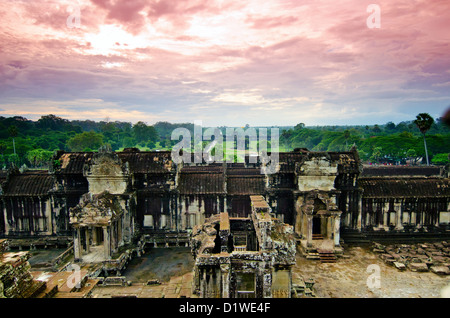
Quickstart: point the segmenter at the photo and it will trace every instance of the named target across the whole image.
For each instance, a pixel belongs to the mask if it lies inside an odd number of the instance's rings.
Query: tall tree
[[[343,136],[345,140],[345,151],[349,150],[348,149],[348,139],[349,139],[351,135],[349,130],[347,128],[345,131],[344,129]]]
[[[434,122],[434,119],[427,113],[421,113],[416,116],[416,120],[414,120],[414,124],[417,126],[423,135],[424,145],[426,157],[427,164],[429,167],[429,159],[426,141],[426,137],[425,136],[427,131],[430,129]]]
[[[158,137],[158,134],[156,130],[153,126],[149,126],[144,123],[144,122],[140,121],[133,125],[132,129],[135,139],[137,143],[152,141],[156,141]]]
[[[67,144],[70,150],[77,152],[82,151],[95,150],[99,148],[99,147],[103,145],[103,135],[92,131],[89,132],[85,132],[76,135],[68,140]]]
[[[13,139],[13,143],[14,155],[16,155],[15,140],[15,136],[16,138],[18,134],[18,130],[16,126],[15,125],[11,125],[10,127],[9,125],[8,132],[9,134],[12,138]]]

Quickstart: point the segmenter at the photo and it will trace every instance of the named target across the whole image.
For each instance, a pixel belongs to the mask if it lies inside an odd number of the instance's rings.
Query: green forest
[[[180,141],[171,139],[172,130],[182,126],[193,132],[195,126],[191,123],[177,123],[161,122],[151,125],[141,121],[134,124],[128,122],[112,121],[68,120],[51,114],[46,115],[35,121],[18,116],[12,117],[0,117],[0,164],[3,169],[7,168],[12,164],[19,166],[25,165],[30,168],[46,168],[55,150],[74,151],[97,151],[102,145],[109,145],[115,152],[134,147],[144,151],[153,150],[168,150]],[[424,143],[425,138],[430,164],[447,164],[450,145],[450,128],[443,123],[441,118],[429,119],[428,126],[424,128],[417,124],[417,118],[396,124],[392,122],[368,126],[306,126],[302,123],[292,127],[280,127],[280,151],[291,151],[297,148],[306,148],[313,151],[349,151],[354,144],[359,151],[360,156],[365,162],[400,164],[424,164],[426,155]],[[223,131],[226,127],[220,127]]]

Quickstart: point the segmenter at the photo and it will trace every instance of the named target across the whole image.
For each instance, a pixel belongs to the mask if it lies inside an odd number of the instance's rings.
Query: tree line
[[[306,127],[302,122],[293,128],[286,130],[281,134],[280,143],[287,152],[297,148],[306,148],[313,151],[348,151],[355,144],[362,160],[368,163],[395,164],[445,164],[449,162],[448,158],[450,146],[450,130],[442,118],[433,119],[428,113],[420,113],[414,120],[397,123],[389,122],[383,125],[345,126],[326,126]]]
[[[191,123],[179,123],[159,122],[151,126],[142,121],[135,123],[115,121],[69,120],[51,114],[43,116],[37,121],[18,116],[10,117],[0,117],[0,167],[6,168],[12,164],[19,166],[25,165],[35,168],[46,168],[55,150],[62,150],[75,152],[86,151],[96,151],[106,143],[115,151],[120,151],[126,148],[138,148],[142,150],[170,150],[179,140],[171,140],[172,131],[176,128],[183,127],[193,132],[195,126]],[[364,161],[376,163],[426,164],[427,155],[431,164],[448,164],[448,154],[450,147],[450,128],[443,123],[441,117],[435,120],[426,116],[422,118],[418,114],[417,119],[396,124],[389,122],[383,125],[359,126],[322,126],[308,127],[301,123],[293,127],[283,127],[280,132],[280,151],[291,151],[297,148],[306,148],[313,151],[346,151],[356,144],[361,157]],[[223,131],[226,127],[220,127]]]

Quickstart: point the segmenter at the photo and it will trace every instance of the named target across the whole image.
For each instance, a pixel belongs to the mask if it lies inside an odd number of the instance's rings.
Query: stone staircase
[[[332,251],[322,250],[318,249],[319,258],[322,264],[323,263],[335,263],[337,260],[337,258],[334,252]]]
[[[324,239],[322,234],[312,234],[312,239],[315,240],[322,240]]]

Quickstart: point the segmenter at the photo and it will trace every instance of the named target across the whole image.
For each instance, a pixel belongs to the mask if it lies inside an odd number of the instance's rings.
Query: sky
[[[436,118],[442,116],[450,105],[450,0],[343,0],[337,1],[301,0],[147,0],[122,1],[112,0],[65,0],[61,1],[1,0],[0,8],[0,116],[22,116],[35,121],[44,115],[52,114],[71,120],[120,121],[153,123],[167,121],[172,123],[202,121],[204,126],[273,126],[288,126],[303,123],[307,125],[370,125],[413,120],[418,113],[426,112]]]

